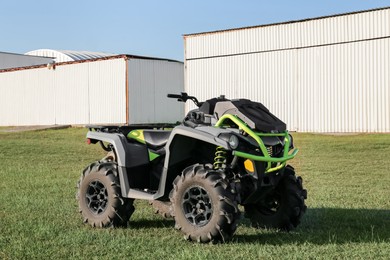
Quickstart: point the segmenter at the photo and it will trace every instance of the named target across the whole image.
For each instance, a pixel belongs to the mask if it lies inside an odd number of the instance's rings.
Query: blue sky
[[[390,6],[390,1],[368,0],[330,0],[326,1],[304,0],[257,1],[211,0],[186,1],[172,0],[116,1],[84,0],[52,1],[42,0],[29,1],[10,0],[0,3],[0,51],[6,52],[23,53],[31,50],[44,48],[62,50],[84,50],[160,57],[180,60],[184,60],[183,39],[182,35],[186,34],[273,23],[288,21],[369,9]]]

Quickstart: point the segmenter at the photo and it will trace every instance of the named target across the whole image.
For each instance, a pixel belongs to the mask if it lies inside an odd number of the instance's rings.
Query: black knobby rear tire
[[[170,199],[172,204],[172,214],[175,220],[175,228],[182,232],[187,240],[203,243],[210,242],[223,242],[229,240],[235,232],[240,214],[234,195],[231,190],[229,183],[223,177],[223,173],[207,168],[204,165],[196,164],[185,169],[182,174],[175,179],[173,184],[174,188],[170,195]]]
[[[245,215],[249,217],[253,226],[257,228],[274,228],[282,230],[289,231],[298,225],[302,217],[306,210],[306,206],[304,201],[307,197],[307,191],[302,186],[302,177],[296,177],[294,169],[290,166],[286,166],[281,180],[272,192],[264,197],[265,199],[256,204],[252,204],[244,205],[245,211]]]
[[[131,216],[134,211],[133,201],[134,200],[122,197],[120,187],[118,175],[117,164],[111,161],[99,161],[92,164],[85,169],[81,175],[78,185],[77,199],[79,203],[79,210],[84,219],[84,223],[87,223],[94,227],[126,227]]]

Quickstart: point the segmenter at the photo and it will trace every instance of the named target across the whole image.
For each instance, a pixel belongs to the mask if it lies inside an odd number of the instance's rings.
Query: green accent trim
[[[262,156],[259,156],[246,153],[238,151],[233,151],[233,155],[244,158],[256,161],[262,161],[274,163],[281,163],[281,164],[275,167],[269,168],[267,168],[266,173],[276,171],[282,168],[286,165],[286,161],[294,158],[298,152],[298,149],[294,149],[292,153],[287,156],[279,157]]]
[[[255,132],[250,128],[239,118],[236,115],[224,114],[218,121],[215,126],[218,127],[222,127],[225,120],[229,119],[239,127],[239,129],[245,132],[255,140],[258,144],[263,156],[259,156],[246,153],[238,151],[233,151],[233,155],[244,158],[250,159],[256,161],[262,161],[267,162],[267,167],[265,173],[273,172],[283,168],[286,164],[286,161],[293,159],[296,155],[299,149],[294,149],[292,153],[289,155],[290,140],[289,136],[288,131],[281,133],[265,133]],[[283,157],[271,157],[268,152],[260,136],[284,136],[285,145],[284,146]],[[278,163],[280,164],[272,168],[272,163]]]
[[[152,161],[160,156],[160,155],[153,152],[149,150],[148,151],[149,157],[149,161]]]
[[[134,139],[143,144],[147,144],[146,143],[144,139],[144,137],[143,130],[134,130],[130,132],[129,132],[127,136],[130,139]]]
[[[298,151],[298,149],[294,149],[292,153],[285,157],[277,157],[263,156],[259,156],[243,152],[237,151],[233,151],[233,155],[256,161],[264,161],[268,162],[269,161],[274,163],[281,162],[285,162],[285,161],[293,159],[296,155]]]

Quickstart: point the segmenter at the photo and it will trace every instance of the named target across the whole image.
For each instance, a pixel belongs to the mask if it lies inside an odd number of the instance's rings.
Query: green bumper
[[[268,162],[265,173],[268,173],[280,170],[286,165],[287,161],[293,159],[296,155],[298,153],[298,149],[294,149],[291,153],[289,150],[290,144],[290,139],[288,131],[281,133],[261,133],[255,132],[250,128],[240,119],[236,116],[230,114],[226,114],[221,117],[216,124],[216,127],[220,127],[223,126],[224,121],[228,119],[235,123],[239,128],[245,132],[255,140],[258,144],[261,151],[263,155],[261,156],[238,151],[233,151],[233,155],[244,158],[256,161]],[[261,137],[266,137],[264,136],[284,137],[284,148],[282,157],[271,157],[268,153],[267,149],[262,140]]]

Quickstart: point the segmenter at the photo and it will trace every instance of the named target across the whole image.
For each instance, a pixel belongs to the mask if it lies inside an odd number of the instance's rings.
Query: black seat
[[[147,146],[155,150],[157,150],[163,147],[166,143],[170,135],[171,131],[159,130],[143,130],[144,137],[145,143],[146,141]]]

